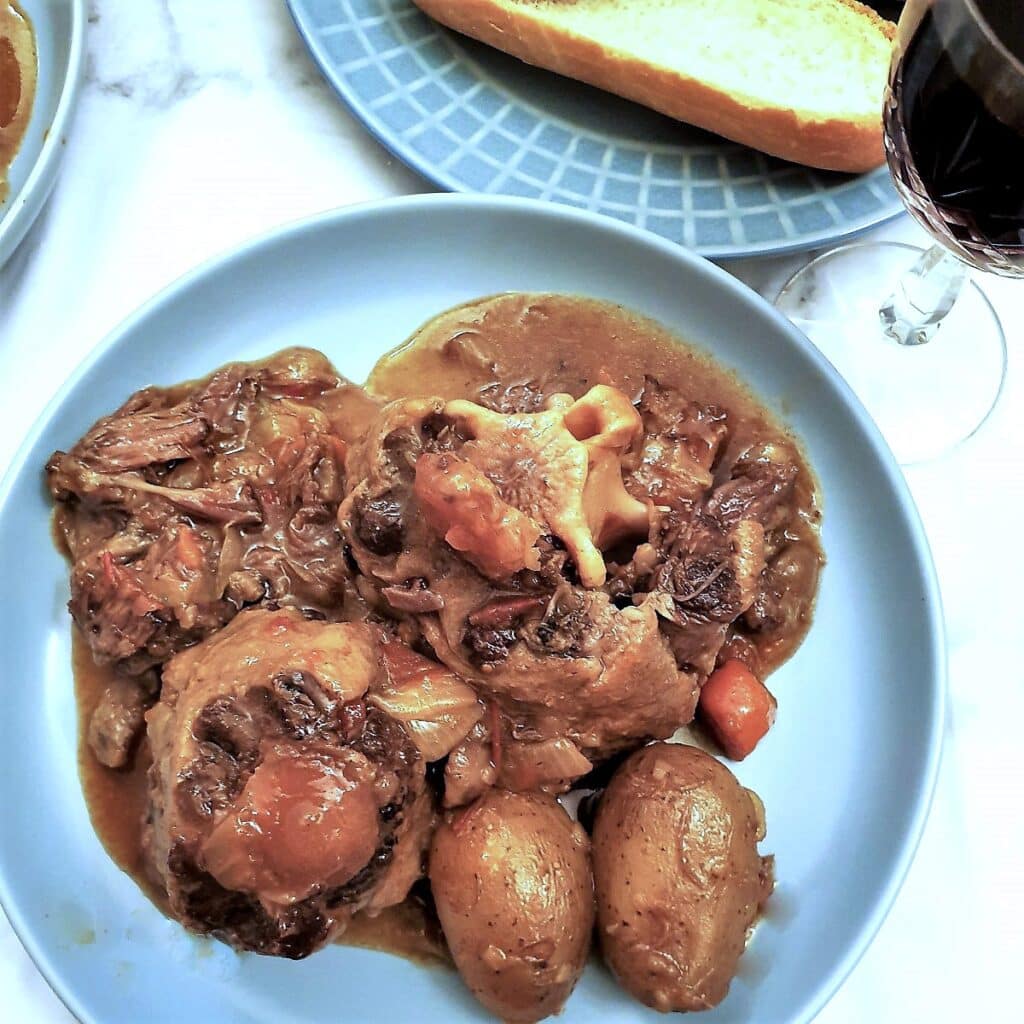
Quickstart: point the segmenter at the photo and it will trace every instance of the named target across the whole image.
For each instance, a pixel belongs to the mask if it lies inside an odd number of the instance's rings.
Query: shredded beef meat
[[[105,689],[90,717],[87,734],[87,743],[99,763],[109,768],[122,768],[128,765],[145,724],[144,715],[155,699],[158,691],[158,681],[154,672],[135,678],[115,676]]]
[[[782,576],[766,568],[788,526],[796,520],[795,498],[799,464],[795,451],[783,443],[744,443],[727,437],[724,418],[710,413],[698,443],[686,442],[688,453],[701,458],[708,477],[696,498],[691,494],[678,503],[668,502],[669,507],[652,534],[653,564],[646,546],[637,552],[644,564],[627,564],[616,569],[609,588],[618,601],[645,591],[656,594],[664,629],[680,667],[704,679],[714,669],[731,624],[741,620],[751,632],[772,631],[780,621],[772,610],[782,599]],[[648,379],[645,423],[667,432],[664,436],[681,438],[690,423],[703,422],[704,414],[675,401],[675,418],[655,399]],[[814,590],[803,577],[796,589],[808,603]],[[804,544],[796,547],[817,565],[818,553]]]
[[[169,521],[164,530],[153,539],[140,559],[120,561],[107,546],[80,558],[72,568],[70,610],[99,664],[116,664],[121,671],[133,675],[144,671],[225,624],[236,611],[230,603],[217,596],[211,584],[214,577],[213,547],[206,536],[179,522]]]
[[[566,657],[577,657],[586,643],[586,637],[594,633],[594,625],[588,614],[586,603],[577,592],[564,587],[553,602],[547,614],[538,622],[529,624],[522,629],[521,635],[528,648],[538,654]]]
[[[85,435],[77,447],[88,465],[100,472],[111,473],[192,458],[201,450],[202,443],[212,431],[212,424],[200,411],[200,404],[191,399],[169,405],[165,396],[159,389],[148,388],[135,394],[116,413],[102,419]]]
[[[807,622],[811,613],[811,603],[819,569],[819,562],[814,552],[799,544],[789,544],[767,565],[762,583],[744,618],[745,626],[754,631],[777,633],[790,631]]]
[[[348,575],[336,513],[344,491],[344,447],[323,410],[345,385],[321,355],[290,349],[261,364],[232,364],[197,384],[168,389],[148,388],[133,395],[119,410],[97,422],[69,452],[55,452],[47,466],[48,484],[60,511],[57,522],[73,560],[70,609],[97,661],[131,674],[142,672],[224,626],[241,608],[265,601],[331,608],[341,604]]]
[[[791,502],[795,483],[799,470],[795,452],[779,444],[764,443],[750,446],[741,452],[728,468],[729,476],[718,484],[706,502],[707,513],[723,526],[733,525],[745,519],[759,522],[766,532],[778,528],[793,514]]]
[[[626,478],[626,485],[635,496],[649,499],[674,509],[690,509],[698,503],[712,482],[712,469],[728,436],[727,416],[722,409],[688,401],[674,389],[662,387],[654,378],[647,376],[637,407],[644,425],[644,437],[632,470]]]
[[[723,529],[710,519],[687,523],[687,529],[669,547],[667,556],[653,576],[653,589],[670,596],[680,614],[728,624],[744,613],[753,601],[764,565],[763,529],[753,520],[742,520],[731,529]]]

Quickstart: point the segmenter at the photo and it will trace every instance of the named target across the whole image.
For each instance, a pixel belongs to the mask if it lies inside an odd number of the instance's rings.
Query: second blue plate
[[[407,0],[288,0],[296,23],[326,77],[367,127],[395,154],[429,180],[447,190],[540,198],[599,212],[645,228],[714,259],[766,255],[821,247],[854,236],[903,210],[884,167],[859,177],[823,172],[787,163],[687,126],[606,93],[534,67],[440,27]]]

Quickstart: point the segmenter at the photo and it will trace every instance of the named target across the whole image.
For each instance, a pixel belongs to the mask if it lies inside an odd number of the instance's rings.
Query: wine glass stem
[[[946,315],[950,312],[968,277],[969,267],[937,243],[928,250],[903,274],[892,293],[879,309],[879,317],[886,334],[902,345],[916,346],[931,341]]]

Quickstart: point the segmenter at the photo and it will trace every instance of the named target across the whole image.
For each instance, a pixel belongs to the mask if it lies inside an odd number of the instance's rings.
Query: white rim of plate
[[[66,139],[84,75],[85,47],[86,0],[69,0],[71,16],[71,34],[65,75],[55,113],[47,129],[43,144],[24,184],[10,199],[0,215],[0,268],[15,252],[41,211],[56,182],[57,167],[66,145]]]

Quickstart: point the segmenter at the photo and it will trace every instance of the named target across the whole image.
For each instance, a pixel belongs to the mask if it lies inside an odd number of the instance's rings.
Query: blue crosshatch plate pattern
[[[885,166],[859,177],[818,171],[780,161],[667,118],[606,93],[528,65],[439,26],[407,0],[288,0],[298,27],[326,77],[373,134],[407,164],[443,189],[541,198],[602,213],[638,225],[714,259],[766,255],[825,246],[868,229],[902,211]]]

